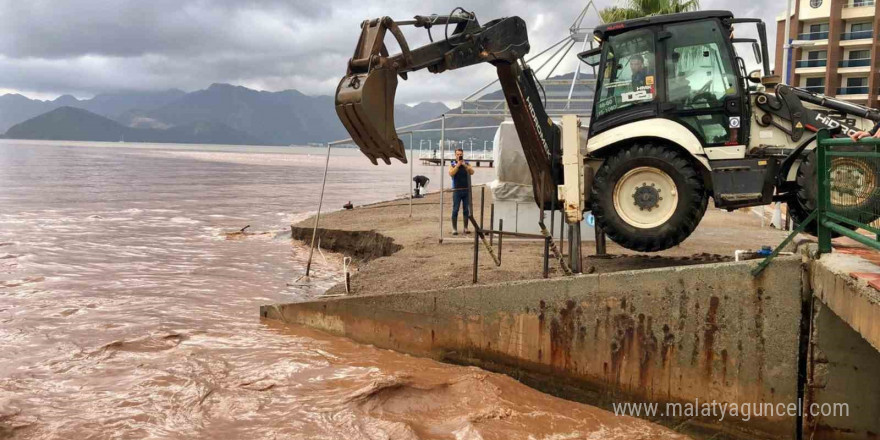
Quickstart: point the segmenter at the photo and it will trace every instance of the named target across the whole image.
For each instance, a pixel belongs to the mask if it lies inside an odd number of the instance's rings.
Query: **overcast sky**
[[[50,99],[66,93],[85,99],[102,92],[178,88],[188,91],[202,89],[217,81],[272,91],[294,88],[311,95],[333,93],[359,36],[359,23],[364,19],[385,15],[405,20],[417,14],[445,14],[458,4],[475,12],[482,23],[497,17],[519,15],[527,21],[533,53],[566,36],[575,17],[587,2],[551,0],[425,0],[421,1],[281,0],[0,0],[0,93],[18,92],[33,98]],[[437,75],[421,71],[399,85],[398,102],[440,101],[455,102],[494,78],[494,70],[487,64]],[[767,0],[748,1],[702,0],[702,9],[730,9],[739,17],[759,17],[767,21],[771,47],[775,33],[774,17],[780,14],[783,2]],[[428,42],[423,29],[403,28],[412,47]],[[558,73],[574,70],[576,60],[573,56],[559,67]],[[587,15],[587,27],[597,22],[594,12]],[[599,8],[611,5],[613,0],[598,0]]]

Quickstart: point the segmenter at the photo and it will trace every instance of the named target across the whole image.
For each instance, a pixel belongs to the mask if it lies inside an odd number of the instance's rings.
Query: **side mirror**
[[[747,77],[748,81],[753,82],[751,83],[761,84],[762,72],[759,68],[748,73]]]
[[[761,50],[757,42],[752,42],[752,47],[755,58],[757,63],[760,64],[764,61],[762,55]]]
[[[578,58],[582,61],[588,65],[592,67],[596,67],[600,63],[601,57],[601,47],[592,49],[578,54]]]

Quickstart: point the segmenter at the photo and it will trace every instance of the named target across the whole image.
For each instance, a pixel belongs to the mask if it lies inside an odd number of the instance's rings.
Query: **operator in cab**
[[[648,75],[645,67],[644,58],[640,55],[635,55],[630,61],[631,76],[632,86],[635,91],[646,85],[646,79]]]
[[[450,165],[449,174],[452,178],[453,201],[452,212],[452,235],[458,235],[457,224],[459,210],[459,206],[463,204],[464,224],[464,234],[469,234],[468,225],[470,203],[469,176],[474,174],[474,169],[463,159],[463,150],[459,148],[455,150],[455,161]]]

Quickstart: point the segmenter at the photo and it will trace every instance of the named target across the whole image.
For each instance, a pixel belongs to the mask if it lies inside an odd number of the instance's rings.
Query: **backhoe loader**
[[[678,245],[694,231],[704,214],[711,196],[716,207],[730,210],[785,201],[796,223],[804,220],[816,205],[815,133],[822,128],[844,135],[871,128],[880,118],[876,110],[786,85],[773,83],[768,61],[765,23],[757,19],[735,17],[729,11],[703,11],[649,17],[597,26],[593,36],[599,47],[578,55],[580,60],[598,69],[593,109],[587,122],[570,115],[554,122],[545,111],[541,86],[523,58],[530,50],[526,24],[520,17],[499,18],[481,25],[474,14],[459,7],[449,15],[416,16],[413,20],[395,21],[388,17],[364,21],[359,41],[335,96],[337,113],[355,143],[374,164],[394,158],[406,163],[403,145],[395,131],[393,109],[398,78],[407,79],[408,72],[424,69],[437,73],[487,62],[494,66],[530,170],[535,200],[542,209],[564,209],[567,222],[576,223],[589,210],[610,239],[626,248],[643,252],[659,251]],[[869,162],[849,160],[831,164],[831,171],[858,181],[864,190],[852,207],[878,206],[878,169]],[[400,27],[404,24],[427,29],[432,43],[410,49]],[[756,25],[758,39],[734,38],[734,25]],[[737,48],[750,52],[762,69],[748,72]],[[402,51],[390,56],[383,40],[390,30]],[[868,214],[878,209],[853,209]],[[876,218],[858,218],[865,224]]]

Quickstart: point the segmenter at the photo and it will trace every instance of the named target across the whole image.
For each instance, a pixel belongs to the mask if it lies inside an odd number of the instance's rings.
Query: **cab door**
[[[659,59],[656,48],[656,28],[650,27],[610,36],[608,40],[602,43],[602,55],[600,68],[598,72],[597,87],[589,131],[591,136],[626,123],[657,117],[658,113],[657,75]]]
[[[747,133],[744,129],[742,87],[737,78],[728,34],[729,30],[718,21],[710,20],[665,25],[659,36],[665,74],[665,96],[660,106],[661,116],[679,122],[693,132],[705,147],[745,144]]]

